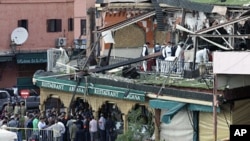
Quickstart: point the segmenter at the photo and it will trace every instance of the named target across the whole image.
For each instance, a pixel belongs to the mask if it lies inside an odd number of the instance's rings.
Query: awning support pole
[[[213,132],[214,130],[214,141],[217,141],[217,108],[218,104],[217,97],[217,76],[218,75],[214,74],[214,81],[213,96],[213,119],[214,127]]]

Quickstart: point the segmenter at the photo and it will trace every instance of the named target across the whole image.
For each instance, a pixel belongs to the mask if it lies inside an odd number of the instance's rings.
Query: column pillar
[[[128,123],[127,119],[128,117],[127,113],[125,114],[123,114],[124,128],[124,134],[128,129]]]

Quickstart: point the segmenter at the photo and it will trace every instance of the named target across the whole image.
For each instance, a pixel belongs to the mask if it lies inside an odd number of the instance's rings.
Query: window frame
[[[27,31],[28,29],[28,19],[21,19],[17,21],[17,25],[18,27],[22,27],[26,29]]]
[[[47,32],[62,32],[62,19],[47,19]]]
[[[69,18],[68,21],[68,31],[74,31],[74,18]]]
[[[85,19],[81,19],[80,21],[81,35],[86,36],[87,34],[87,20]]]

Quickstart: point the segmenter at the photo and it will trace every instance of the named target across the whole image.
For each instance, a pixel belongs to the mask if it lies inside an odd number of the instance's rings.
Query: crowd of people
[[[115,130],[115,123],[110,114],[104,113],[106,114],[100,113],[98,117],[94,117],[93,112],[91,107],[87,107],[82,103],[76,103],[74,114],[67,116],[65,112],[60,112],[55,108],[48,109],[45,111],[35,110],[31,110],[27,111],[24,103],[17,103],[13,106],[10,102],[1,113],[0,122],[0,128],[14,132],[17,134],[18,141],[24,141],[22,140],[31,141],[92,141],[114,141],[116,137]]]
[[[183,73],[184,67],[185,65],[188,65],[184,68],[186,68],[190,69],[190,62],[193,62],[193,58],[195,57],[196,58],[195,62],[197,66],[201,63],[207,63],[209,60],[210,51],[206,48],[199,50],[198,49],[196,53],[194,57],[193,53],[193,49],[191,55],[190,53],[186,53],[185,48],[186,47],[184,42],[180,42],[176,45],[172,42],[168,42],[166,45],[165,43],[161,45],[158,43],[155,44],[153,49],[152,52],[153,53],[161,52],[161,56],[156,58],[155,65],[155,71],[158,72],[167,73],[170,71],[172,71],[180,74]],[[144,56],[149,55],[149,47],[150,43],[146,42],[143,46],[141,54],[141,56]],[[146,60],[144,60],[142,64],[143,71],[145,71],[145,72],[149,70],[148,65]]]

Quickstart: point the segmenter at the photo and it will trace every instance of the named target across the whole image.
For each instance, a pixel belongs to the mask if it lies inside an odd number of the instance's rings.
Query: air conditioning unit
[[[75,39],[74,42],[75,48],[78,49],[86,49],[87,48],[86,45],[86,39]]]
[[[65,37],[60,37],[56,39],[56,47],[65,47],[67,43],[67,41]]]

